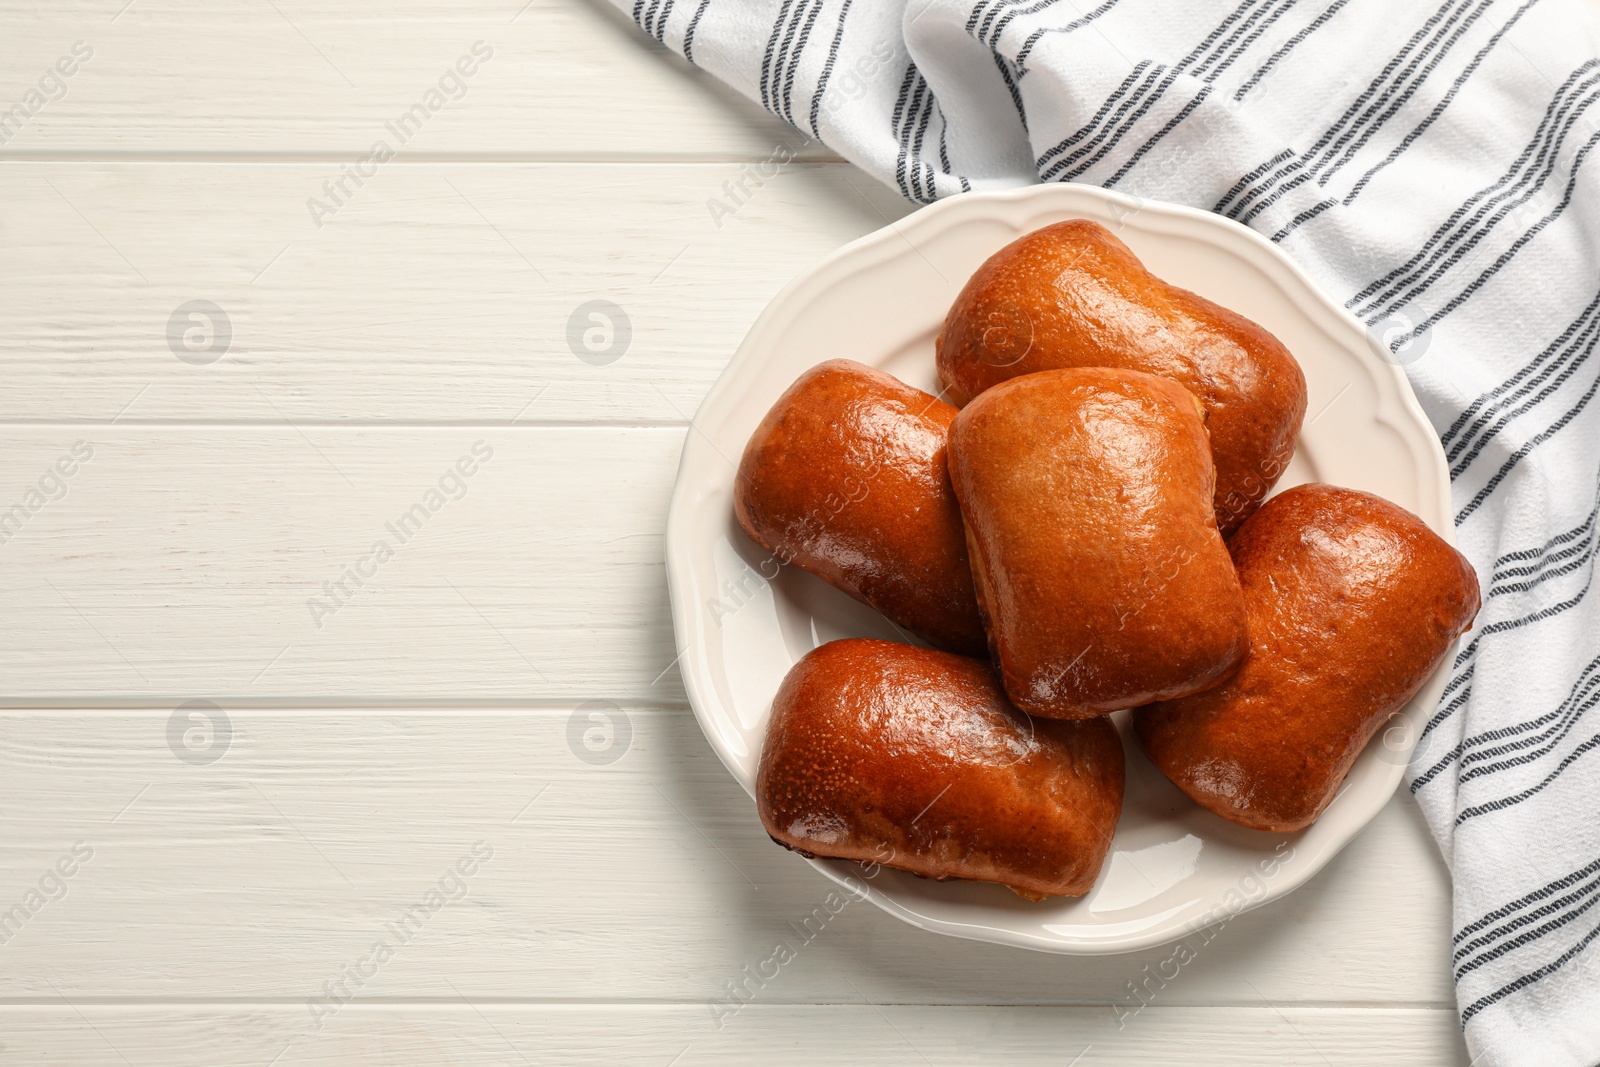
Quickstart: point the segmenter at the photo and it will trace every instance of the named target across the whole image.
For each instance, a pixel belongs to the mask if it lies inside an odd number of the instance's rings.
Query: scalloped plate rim
[[[941,200],[847,244],[799,274],[767,304],[701,404],[686,435],[670,506],[665,542],[665,560],[680,672],[694,715],[719,759],[753,799],[755,782],[741,770],[742,755],[727,741],[707,688],[710,665],[702,662],[704,628],[694,571],[685,554],[696,506],[711,489],[696,473],[708,461],[720,462],[704,426],[729,417],[728,409],[761,372],[759,356],[785,324],[801,316],[813,295],[900,254],[897,244],[916,249],[916,241],[973,217],[1010,221],[1026,216],[1017,233],[1058,219],[1109,214],[1150,233],[1165,225],[1168,237],[1187,227],[1186,238],[1208,231],[1215,243],[1260,269],[1307,320],[1336,343],[1341,333],[1376,387],[1378,401],[1370,420],[1392,428],[1411,451],[1421,493],[1432,492],[1443,513],[1423,517],[1450,545],[1456,542],[1449,519],[1450,482],[1442,448],[1401,367],[1376,358],[1369,344],[1349,345],[1351,336],[1366,337],[1365,329],[1347,310],[1331,300],[1287,254],[1253,230],[1223,216],[1190,207],[1147,200],[1091,186],[1063,183],[961,195]],[[965,923],[919,914],[891,893],[863,883],[852,865],[838,860],[814,859],[806,861],[857,899],[865,899],[915,927],[949,936],[1060,954],[1116,954],[1169,943],[1204,925],[1191,917],[1156,924],[1132,934],[1100,937],[1054,933],[1048,936],[980,923]],[[1281,898],[1306,883],[1349,843],[1390,800],[1403,777],[1418,735],[1412,728],[1378,787],[1337,799],[1345,830],[1289,865],[1259,900],[1247,900],[1231,917]],[[1447,655],[1407,707],[1433,706],[1445,684]]]

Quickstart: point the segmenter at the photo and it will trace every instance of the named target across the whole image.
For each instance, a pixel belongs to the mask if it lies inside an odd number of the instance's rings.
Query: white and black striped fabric
[[[1454,970],[1462,1025],[1479,1064],[1556,1066],[1600,1063],[1600,824],[1600,596],[1591,597],[1600,495],[1600,358],[1600,162],[1588,159],[1600,141],[1600,3],[1590,0],[836,0],[617,0],[644,31],[915,200],[1041,181],[1080,181],[1214,210],[1249,225],[1283,247],[1374,331],[1405,369],[1441,437],[1452,469],[1460,542],[1481,576],[1486,603],[1422,737],[1408,778],[1455,876]]]

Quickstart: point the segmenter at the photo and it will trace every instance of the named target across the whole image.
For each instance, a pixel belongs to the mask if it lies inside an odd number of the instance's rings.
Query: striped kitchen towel
[[[1600,855],[1600,637],[1600,597],[1590,598],[1600,491],[1600,358],[1600,160],[1600,0],[840,0],[616,0],[644,31],[919,203],[963,191],[1072,180],[1216,210],[1279,243],[1374,332],[1405,368],[1443,443],[1453,479],[1459,541],[1481,576],[1485,605],[1450,672],[1445,698],[1427,721],[1408,779],[1454,875],[1453,970],[1463,1028],[1477,1063],[1558,1067],[1600,1061]]]

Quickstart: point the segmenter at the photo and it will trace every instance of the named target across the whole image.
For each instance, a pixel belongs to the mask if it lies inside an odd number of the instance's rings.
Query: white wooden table
[[[612,10],[581,0],[395,0],[380,7],[301,0],[57,0],[49,5],[0,0],[0,111],[20,103],[0,138],[0,779],[0,1063],[167,1065],[867,1063],[1465,1064],[1448,978],[1448,878],[1414,806],[1401,797],[1323,875],[1284,902],[1235,920],[1170,980],[1154,978],[1169,949],[1108,958],[1052,957],[922,934],[861,903],[806,928],[831,887],[768,838],[697,730],[676,671],[662,561],[665,510],[688,418],[765,301],[808,262],[908,211],[892,193],[653,46]],[[801,156],[718,225],[706,201],[782,144]],[[632,337],[596,356],[568,322],[591,299],[623,308]]]

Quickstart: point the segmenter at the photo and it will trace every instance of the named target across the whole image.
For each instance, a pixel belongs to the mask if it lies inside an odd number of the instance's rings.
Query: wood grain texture
[[[14,427],[0,434],[0,522],[8,537],[0,551],[0,704],[171,702],[190,698],[252,703],[629,699],[682,700],[664,581],[662,529],[684,429],[660,428],[125,426]],[[65,496],[49,501],[54,465],[81,440],[93,455],[64,480]],[[455,470],[479,442],[493,453],[466,478]]]
[[[74,1067],[126,1062],[133,1067],[213,1067],[217,1064],[329,1065],[371,1067],[461,1064],[514,1067],[545,1063],[693,1067],[700,1064],[809,1063],[965,1065],[977,1062],[1070,1064],[1074,1067],[1135,1064],[1157,1067],[1283,1067],[1287,1065],[1444,1067],[1468,1062],[1451,1010],[1276,1007],[1194,1009],[1152,1007],[1120,1029],[1109,1009],[1077,1008],[880,1006],[854,998],[854,1003],[787,1007],[751,1005],[719,1029],[704,1009],[674,1006],[589,1005],[534,1009],[518,1006],[458,1004],[398,1008],[352,1005],[314,1031],[303,1008],[19,1008],[0,1011],[4,1048],[21,1062],[46,1062]]]
[[[893,193],[843,164],[791,164],[736,204],[721,186],[742,176],[738,164],[616,166],[611,164],[474,165],[389,163],[317,226],[306,204],[341,174],[336,164],[16,164],[0,169],[0,197],[12,207],[0,221],[0,286],[11,310],[0,343],[0,420],[327,422],[507,422],[520,415],[533,422],[686,423],[764,305],[801,270],[841,245],[908,213]],[[631,340],[617,359],[599,366],[580,358],[568,329],[579,306],[599,298],[619,305],[631,325]],[[169,323],[179,306],[203,298],[220,307],[232,330],[226,349],[205,365],[184,361],[169,338]],[[706,202],[715,198],[738,211],[714,218]],[[194,358],[205,359],[221,341],[213,337]]]
[[[444,75],[479,40],[494,53],[457,90],[447,85],[445,103],[403,148],[408,155],[484,159],[767,159],[781,142],[814,158],[838,158],[644,36],[626,17],[601,0],[466,0],[447,5],[405,0],[375,8],[298,0],[200,5],[164,0],[68,0],[43,6],[24,0],[0,2],[0,64],[8,106],[80,40],[94,52],[68,80],[66,97],[51,101],[0,149],[0,158],[233,155],[357,158]]]
[[[269,998],[303,1002],[362,958],[479,840],[493,850],[456,902],[440,910],[360,989],[363,997],[716,1003],[785,944],[796,957],[758,991],[760,1003],[1009,1003],[1138,1007],[1129,983],[1144,984],[1158,1006],[1341,1002],[1439,1008],[1452,1002],[1448,978],[1436,962],[1448,949],[1446,876],[1414,805],[1398,799],[1322,874],[1288,898],[1224,924],[1185,967],[1163,966],[1171,947],[1112,957],[1058,957],[924,934],[862,902],[825,911],[833,886],[765,836],[750,800],[717,761],[688,711],[627,703],[594,720],[588,708],[335,711],[225,708],[232,734],[211,764],[187,762],[174,754],[219,750],[169,745],[169,710],[0,713],[0,847],[10,859],[3,906],[80,840],[94,850],[61,899],[49,902],[1,949],[0,998]]]

